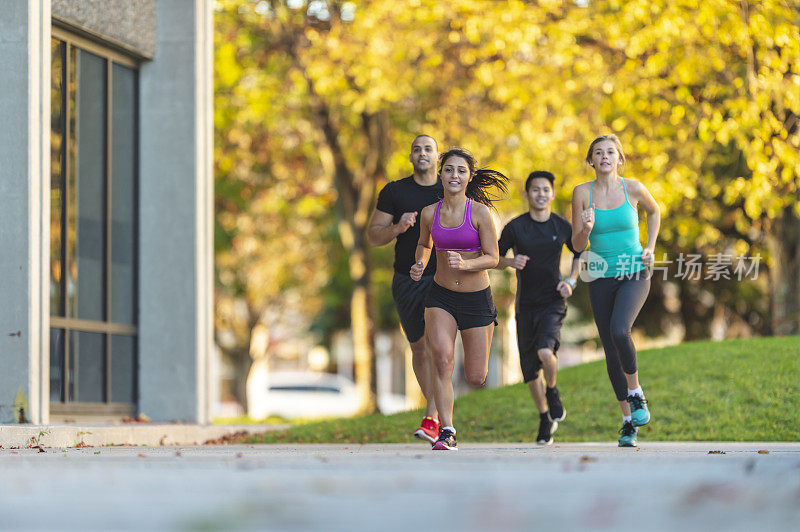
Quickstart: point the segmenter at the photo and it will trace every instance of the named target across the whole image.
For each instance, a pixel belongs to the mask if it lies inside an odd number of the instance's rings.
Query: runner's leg
[[[457,329],[455,318],[444,309],[436,307],[430,307],[425,309],[426,335],[431,350],[433,371],[432,376],[435,404],[439,414],[439,421],[442,426],[452,426],[452,418],[454,398],[454,392],[452,382],[452,376],[454,365],[454,346]]]
[[[464,367],[465,377],[468,383],[474,386],[479,386],[484,384],[488,371],[488,361],[492,337],[493,336],[494,324],[461,330],[461,334],[464,351]]]
[[[627,401],[627,381],[623,372],[621,362],[611,334],[611,317],[614,306],[616,280],[612,278],[599,278],[589,283],[589,292],[592,311],[605,354],[607,372],[623,416],[630,416],[630,406]]]
[[[609,325],[612,339],[616,350],[619,354],[620,362],[626,377],[627,389],[635,389],[639,387],[636,349],[631,337],[631,328],[649,293],[650,280],[646,278],[639,279],[627,279],[622,282],[617,292],[610,319]]]
[[[542,363],[542,365],[544,372],[544,376],[547,386],[552,388],[556,386],[557,376],[557,360],[555,355],[551,349],[547,348],[543,348],[538,350],[537,354]]]
[[[630,278],[620,281],[611,318],[611,335],[617,351],[620,355],[621,365],[627,381],[626,400],[629,404],[633,426],[641,426],[649,423],[651,417],[643,392],[639,386],[636,349],[631,337],[631,328],[648,295],[650,286],[650,280],[648,276]]]
[[[545,385],[544,380],[542,377],[542,370],[539,370],[537,378],[528,382],[528,386],[532,397],[540,414],[544,414],[548,411],[548,407],[545,394]]]
[[[433,374],[432,353],[428,346],[427,340],[424,335],[420,340],[410,343],[412,354],[412,366],[424,398],[426,402],[425,416],[437,418],[437,411],[434,397],[433,386]]]

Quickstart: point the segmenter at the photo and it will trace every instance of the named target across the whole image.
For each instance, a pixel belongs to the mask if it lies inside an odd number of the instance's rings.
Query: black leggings
[[[642,271],[641,277],[635,273],[621,278],[600,278],[588,283],[591,307],[604,350],[608,374],[618,401],[624,401],[628,393],[627,381],[624,374],[634,374],[637,370],[636,350],[631,337],[631,328],[648,295],[650,284],[650,275]]]

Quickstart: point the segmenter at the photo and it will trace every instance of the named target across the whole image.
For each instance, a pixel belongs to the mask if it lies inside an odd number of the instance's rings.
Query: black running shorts
[[[538,354],[538,350],[546,348],[556,354],[560,344],[560,331],[563,320],[566,314],[566,304],[563,299],[559,299],[543,307],[532,309],[519,309],[516,315],[516,324],[520,363],[525,383],[537,379],[542,364]]]
[[[496,320],[497,312],[492,298],[491,287],[482,290],[471,292],[456,292],[445,288],[434,282],[428,294],[425,306],[431,308],[442,308],[452,315],[455,319],[459,330],[485,326],[494,323],[495,327],[498,324]]]
[[[433,275],[423,276],[420,281],[414,281],[408,273],[404,275],[395,271],[392,283],[392,293],[403,330],[409,342],[413,343],[421,339],[424,335],[425,326],[424,317],[425,302],[427,294],[433,282]]]

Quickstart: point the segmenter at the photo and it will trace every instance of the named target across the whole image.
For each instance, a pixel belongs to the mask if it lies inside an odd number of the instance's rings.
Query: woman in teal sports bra
[[[623,415],[623,423],[619,446],[634,447],[637,443],[638,427],[650,422],[650,414],[638,377],[636,350],[631,337],[631,328],[649,293],[654,249],[660,224],[660,208],[643,183],[621,177],[617,172],[625,160],[622,146],[615,134],[599,136],[591,143],[585,160],[595,170],[595,180],[574,187],[572,199],[573,227],[572,245],[577,252],[590,245],[587,261],[587,272],[594,279],[588,283],[592,310],[605,353],[608,374]],[[642,206],[647,215],[647,243],[643,248],[639,239],[638,204]]]

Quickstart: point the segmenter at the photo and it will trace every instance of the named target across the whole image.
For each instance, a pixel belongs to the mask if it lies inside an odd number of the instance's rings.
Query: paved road
[[[400,445],[140,447],[28,450],[0,450],[0,529],[167,530],[355,530],[359,532],[429,530],[674,530],[795,530],[800,519],[800,443],[647,443],[639,449],[619,449],[612,444],[561,444],[546,448],[525,444],[463,445],[457,453],[432,452],[423,445]]]

